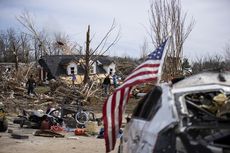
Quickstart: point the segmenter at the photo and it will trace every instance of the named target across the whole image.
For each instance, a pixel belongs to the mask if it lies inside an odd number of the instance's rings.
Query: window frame
[[[95,74],[94,64],[90,66],[89,69],[89,73],[91,74]]]
[[[70,74],[75,74],[75,67],[70,67]]]
[[[149,121],[153,118],[161,106],[162,104],[162,97],[163,93],[162,92],[162,88],[159,86],[155,86],[152,91],[151,91],[142,98],[139,102],[135,109],[134,109],[132,117],[144,120]]]

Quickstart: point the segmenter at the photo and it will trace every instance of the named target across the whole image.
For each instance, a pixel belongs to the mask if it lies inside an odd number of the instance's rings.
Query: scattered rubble
[[[17,139],[28,139],[29,137],[30,136],[20,133],[14,133],[14,131],[11,135],[12,138]]]
[[[0,76],[0,101],[5,105],[7,112],[12,113],[19,114],[22,109],[30,109],[39,110],[37,109],[46,110],[47,105],[52,105],[53,107],[57,107],[63,104],[71,104],[72,102],[80,99],[83,103],[83,105],[89,105],[95,95],[98,101],[104,101],[103,97],[98,95],[102,95],[102,91],[99,84],[95,82],[91,82],[90,84],[82,85],[77,85],[73,87],[68,84],[64,82],[64,80],[59,79],[55,80],[51,80],[48,85],[38,86],[34,89],[37,94],[37,97],[32,95],[27,95],[27,90],[25,86],[27,80],[28,74],[36,74],[36,69],[34,68],[34,64],[29,64],[19,68],[18,73],[13,69],[8,70],[6,67],[0,67],[1,72],[4,74]],[[38,83],[38,85],[43,83]],[[37,76],[39,75],[34,75]]]
[[[36,132],[35,130],[34,136],[39,136],[48,137],[63,138],[64,136],[65,135],[49,130],[37,130]]]
[[[34,74],[36,77],[36,69],[34,64],[30,64],[20,67],[18,72],[12,69],[9,71],[0,66],[0,70],[5,73],[0,77],[0,101],[4,104],[7,115],[13,118],[12,122],[18,124],[19,128],[19,132],[9,129],[8,132],[12,139],[32,139],[31,137],[36,136],[61,138],[66,137],[69,139],[79,139],[79,136],[93,136],[101,134],[98,129],[103,128],[101,114],[103,103],[107,97],[103,95],[104,91],[101,87],[101,84],[96,81],[92,81],[86,84],[78,84],[74,85],[66,83],[64,79],[50,80],[48,84],[36,81],[37,85],[35,89],[36,95],[28,95],[27,92],[26,85],[27,79],[30,74]],[[34,130],[34,128],[37,129],[32,135],[28,129]],[[29,137],[28,134],[24,134],[23,130],[29,131],[25,133],[30,133]],[[112,86],[110,93],[115,89]],[[95,113],[99,113],[100,115],[96,117]],[[126,110],[132,110],[135,105],[133,105],[131,109]],[[34,79],[38,81],[38,78]],[[39,111],[40,115],[37,115]]]

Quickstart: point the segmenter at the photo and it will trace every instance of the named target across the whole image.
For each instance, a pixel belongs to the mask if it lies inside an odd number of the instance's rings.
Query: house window
[[[113,73],[113,69],[111,67],[110,70],[109,74],[112,75]]]
[[[70,73],[73,74],[75,73],[75,71],[74,67],[70,67]]]
[[[94,66],[91,65],[89,71],[90,74],[93,74],[94,72]]]

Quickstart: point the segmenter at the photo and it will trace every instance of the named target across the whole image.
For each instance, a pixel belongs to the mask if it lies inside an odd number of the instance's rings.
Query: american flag
[[[129,94],[132,89],[132,87],[139,84],[157,80],[160,76],[159,71],[163,62],[164,58],[163,56],[164,54],[164,50],[167,39],[156,49],[156,50],[149,54],[146,60],[146,61],[141,64],[136,68],[133,71],[124,81],[124,83],[115,90],[112,95],[109,96],[106,100],[103,107],[103,111],[104,131],[104,136],[106,148],[106,152],[109,152],[114,149],[116,142],[117,135],[119,134],[119,130],[121,126],[122,120],[122,115],[126,104],[129,98]]]

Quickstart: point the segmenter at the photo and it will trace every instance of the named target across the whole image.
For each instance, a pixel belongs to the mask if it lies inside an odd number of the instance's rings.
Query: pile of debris
[[[35,65],[27,65],[19,68],[18,72],[12,69],[8,70],[4,67],[0,67],[0,68],[3,73],[0,77],[0,101],[4,104],[6,112],[11,116],[19,115],[13,120],[21,126],[21,127],[26,126],[38,129],[43,131],[37,132],[36,131],[36,135],[51,135],[56,134],[55,132],[63,131],[67,131],[75,129],[75,133],[79,135],[79,128],[84,129],[84,134],[88,134],[92,135],[96,128],[92,128],[92,125],[101,122],[101,118],[96,118],[94,112],[90,109],[86,110],[84,106],[92,104],[92,99],[99,101],[103,103],[104,98],[99,95],[102,95],[102,91],[101,87],[98,83],[93,81],[88,84],[82,85],[78,85],[72,86],[60,79],[55,80],[51,80],[48,85],[44,85],[36,86],[35,91],[37,95],[28,95],[27,92],[26,85],[27,79],[30,74],[34,74],[36,77],[36,68],[32,67]],[[94,123],[90,126],[89,125],[90,121]],[[78,104],[79,100],[82,103]],[[51,112],[47,112],[48,109]],[[100,108],[103,106],[99,106]]]
[[[39,76],[36,68],[34,64],[29,64],[19,67],[17,72],[15,69],[10,69],[4,66],[0,66],[0,71],[4,73],[0,77],[0,101],[6,106],[6,110],[10,113],[19,113],[23,109],[28,109],[45,110],[48,105],[55,107],[61,104],[69,104],[74,101],[79,100],[83,101],[83,105],[88,105],[92,103],[92,99],[99,101],[104,101],[103,97],[101,97],[102,93],[101,85],[93,81],[88,84],[82,85],[77,85],[73,87],[60,79],[55,80],[51,80],[48,85],[38,86],[34,89],[38,96],[31,96],[27,94],[26,84],[28,76],[31,74],[34,74],[34,76]],[[39,80],[36,77],[35,80]]]

